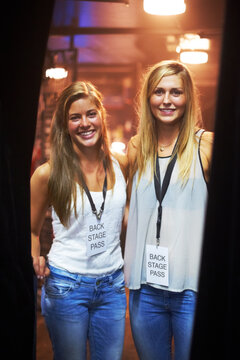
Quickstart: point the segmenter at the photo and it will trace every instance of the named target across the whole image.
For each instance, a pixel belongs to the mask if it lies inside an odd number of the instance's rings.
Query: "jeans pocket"
[[[46,296],[52,298],[65,298],[74,287],[74,285],[73,281],[68,280],[65,278],[55,277],[51,272],[50,277],[46,278],[44,286]]]
[[[113,280],[112,285],[114,289],[117,293],[125,293],[125,285],[124,276],[122,272],[118,277]]]

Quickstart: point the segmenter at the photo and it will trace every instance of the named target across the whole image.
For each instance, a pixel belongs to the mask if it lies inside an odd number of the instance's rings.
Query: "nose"
[[[89,127],[90,123],[89,125],[88,117],[84,115],[82,115],[80,123],[80,126],[86,128],[84,127]]]
[[[165,92],[163,100],[163,104],[170,104],[171,103],[170,99],[169,92]]]

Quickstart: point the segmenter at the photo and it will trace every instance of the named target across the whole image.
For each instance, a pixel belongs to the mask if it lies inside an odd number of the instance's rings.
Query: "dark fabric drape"
[[[34,293],[34,282],[30,248],[30,220],[29,187],[31,156],[34,139],[39,95],[45,51],[52,14],[54,2],[53,0],[36,0],[27,2],[21,1],[10,1],[2,3],[1,16],[1,95],[0,112],[1,116],[0,129],[0,273],[1,309],[0,322],[1,334],[0,359],[12,359],[21,358],[26,359],[35,359],[35,316]]]
[[[240,59],[239,42],[240,36],[238,2],[234,0],[226,0],[225,21],[222,49],[215,131],[215,140],[210,188],[203,249],[200,279],[199,298],[196,314],[195,326],[193,338],[191,359],[211,360],[215,359],[226,360],[239,358],[239,332],[240,310],[239,302],[240,286],[240,185]]]

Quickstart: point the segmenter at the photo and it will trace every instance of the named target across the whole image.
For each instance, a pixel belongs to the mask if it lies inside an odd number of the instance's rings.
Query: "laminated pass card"
[[[168,261],[168,248],[154,245],[146,245],[146,266],[147,282],[150,283],[158,285],[166,286],[166,288],[169,284],[168,267],[169,266]]]

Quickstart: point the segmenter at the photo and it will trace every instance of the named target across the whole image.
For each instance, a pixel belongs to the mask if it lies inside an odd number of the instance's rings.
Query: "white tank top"
[[[193,160],[189,179],[186,186],[182,187],[181,181],[178,177],[179,171],[177,161],[175,164],[167,191],[162,203],[162,221],[160,237],[160,245],[168,248],[169,258],[169,286],[151,285],[166,290],[179,292],[188,289],[197,291],[198,287],[198,279],[201,256],[203,231],[204,229],[205,211],[207,196],[207,186],[204,178],[202,166],[200,158],[199,149],[196,149]],[[137,173],[134,179],[130,205],[128,226],[126,239],[125,258],[125,278],[127,286],[131,289],[138,289],[141,285],[146,283],[145,249],[147,244],[156,244],[156,226],[158,206],[153,181],[149,184],[150,169],[150,165],[145,173],[142,177],[137,188],[136,183]],[[159,158],[161,174],[165,171],[169,159],[163,158]]]
[[[89,234],[87,223],[89,218],[92,216],[92,211],[87,197],[84,191],[82,208],[82,199],[79,186],[77,190],[77,219],[75,216],[74,211],[72,211],[68,228],[63,226],[53,208],[52,211],[52,221],[54,237],[52,246],[48,255],[48,260],[49,264],[55,267],[86,276],[94,277],[112,273],[123,266],[123,261],[120,243],[120,237],[122,222],[126,200],[126,183],[119,165],[116,159],[112,159],[116,179],[114,188],[107,191],[103,216],[105,231],[107,227],[107,248],[105,252],[90,256],[87,253],[87,241]],[[97,210],[99,210],[103,200],[103,196],[102,192],[90,192]]]

